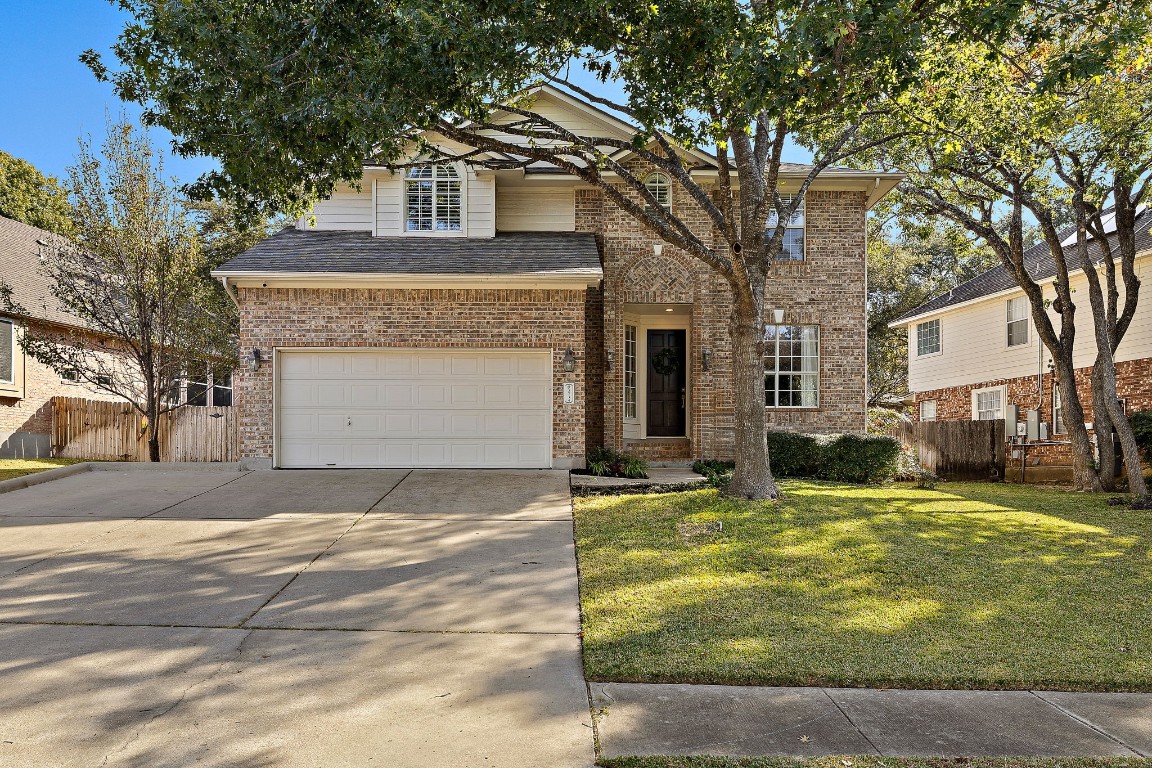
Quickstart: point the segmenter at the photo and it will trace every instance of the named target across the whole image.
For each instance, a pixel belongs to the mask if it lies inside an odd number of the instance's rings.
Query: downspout
[[[238,299],[233,289],[229,286],[228,277],[226,276],[219,276],[218,279],[222,285],[225,291],[234,303],[239,310],[240,308]]]

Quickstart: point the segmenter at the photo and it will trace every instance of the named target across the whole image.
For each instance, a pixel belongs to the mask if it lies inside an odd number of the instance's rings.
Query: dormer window
[[[406,209],[405,230],[409,232],[459,232],[463,230],[461,213],[462,199],[462,187],[460,177],[455,167],[450,164],[416,166],[410,169],[405,179],[405,205]]]
[[[671,212],[671,184],[668,176],[659,172],[648,174],[644,182],[644,186],[648,191],[656,200],[659,206]]]

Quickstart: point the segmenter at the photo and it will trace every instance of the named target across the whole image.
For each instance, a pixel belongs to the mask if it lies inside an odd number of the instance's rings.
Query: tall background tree
[[[614,203],[671,245],[707,265],[727,283],[733,299],[728,332],[733,352],[736,468],[729,492],[748,498],[773,498],[779,495],[767,462],[764,369],[766,292],[789,218],[815,176],[827,166],[889,138],[877,135],[860,142],[860,128],[922,73],[918,63],[938,33],[998,40],[1018,18],[1022,5],[959,0],[862,0],[849,6],[793,0],[771,3],[730,0],[672,0],[655,4],[613,0],[523,3],[518,0],[427,0],[259,3],[219,0],[175,4],[158,0],[120,0],[136,16],[114,48],[123,68],[113,72],[91,51],[83,57],[97,75],[111,79],[121,97],[146,105],[145,118],[172,130],[183,153],[216,155],[221,169],[200,180],[199,192],[217,191],[232,199],[294,212],[341,181],[357,182],[364,160],[395,165],[408,160],[422,130],[432,130],[476,150],[494,150],[531,162],[548,162],[598,188]],[[518,97],[526,85],[550,80],[623,115],[641,131],[637,141],[574,133],[532,111],[532,102]],[[705,214],[720,243],[709,243],[679,216],[660,207],[630,166],[616,159],[624,150],[664,172]],[[789,137],[809,137],[815,152],[813,168],[790,203],[777,193],[784,147]],[[681,149],[692,144],[717,146],[720,172],[715,191],[692,176]],[[620,85],[626,96],[618,101],[600,98],[568,80],[572,65]],[[1053,1],[1045,6],[1052,19],[1089,18],[1108,3]],[[494,107],[519,118],[496,127],[490,122]],[[459,158],[478,163],[476,153],[464,152]]]
[[[898,96],[883,121],[868,128],[886,135],[903,126],[909,132],[870,157],[909,174],[903,193],[924,211],[953,221],[991,248],[1030,301],[1034,328],[1051,354],[1074,453],[1074,479],[1078,488],[1095,491],[1102,486],[1076,385],[1075,351],[1078,343],[1095,344],[1094,417],[1103,450],[1111,451],[1111,426],[1119,434],[1133,493],[1146,496],[1132,431],[1117,399],[1114,353],[1135,311],[1139,284],[1132,266],[1135,256],[1135,209],[1142,199],[1152,156],[1150,135],[1152,37],[1147,3],[1110,7],[1090,25],[1068,27],[1041,46],[1025,36],[1012,36],[999,45],[941,40],[933,55],[924,58],[924,86]],[[1053,280],[1037,271],[1038,254],[1029,250],[1029,234],[1036,232],[1053,261]],[[1092,339],[1077,341],[1076,312],[1090,312]],[[1115,206],[1118,214],[1110,219],[1117,245],[1110,249],[1104,236],[1106,211]],[[1088,289],[1076,296],[1072,281],[1077,270],[1087,275]],[[1061,229],[1069,216],[1077,226],[1070,242]]]
[[[63,235],[69,235],[73,229],[70,206],[66,190],[55,177],[43,174],[30,163],[0,150],[0,215],[32,226]]]
[[[60,308],[78,319],[84,330],[65,332],[30,329],[21,338],[23,350],[63,375],[68,374],[129,402],[141,415],[141,428],[148,441],[150,461],[160,460],[158,417],[180,405],[167,399],[172,384],[191,369],[230,370],[235,366],[235,307],[209,275],[207,257],[174,183],[164,178],[161,160],[146,134],[124,120],[109,123],[107,138],[99,154],[83,140],[75,166],[69,169],[68,190],[72,203],[73,237],[54,236],[41,250],[41,265]],[[14,304],[0,280],[0,308],[26,315],[26,309]]]

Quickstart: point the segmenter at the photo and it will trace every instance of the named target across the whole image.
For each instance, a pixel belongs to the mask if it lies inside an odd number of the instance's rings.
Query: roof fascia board
[[[225,287],[249,287],[398,288],[556,288],[593,287],[601,282],[603,275],[601,271],[573,274],[551,274],[529,273],[496,274],[488,273],[466,274],[374,273],[305,272],[257,272],[216,270],[211,274],[222,282]]]
[[[1018,285],[1013,287],[943,307],[889,323],[888,327],[894,329],[901,328],[926,319],[942,315],[980,303],[1005,297],[1024,292]],[[1037,281],[1039,285],[1043,287],[1055,283],[1055,275]],[[1152,249],[1146,249],[1136,254],[1135,260],[1139,260],[1152,255]],[[1084,270],[1076,269],[1069,272],[1069,279],[1084,275]],[[1114,261],[1119,264],[1120,259]]]

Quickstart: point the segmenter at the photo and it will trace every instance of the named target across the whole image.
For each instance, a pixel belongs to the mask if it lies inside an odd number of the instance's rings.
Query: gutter
[[[225,291],[239,310],[240,307],[239,302],[234,290],[230,287],[227,276],[220,276],[217,278],[222,285]],[[214,271],[212,276],[216,276]]]
[[[601,269],[574,274],[568,273],[394,273],[256,271],[214,270],[211,274],[221,282],[236,301],[232,287],[278,287],[421,288],[454,288],[478,286],[488,288],[584,288],[598,286],[604,277]]]

